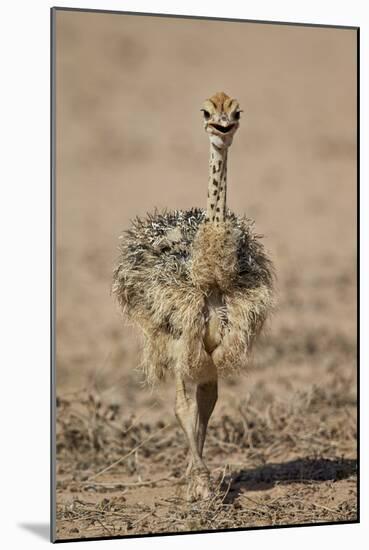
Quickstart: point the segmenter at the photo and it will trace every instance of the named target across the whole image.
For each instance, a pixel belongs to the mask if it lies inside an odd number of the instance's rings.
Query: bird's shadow
[[[224,501],[226,503],[233,503],[242,491],[260,491],[270,489],[277,485],[282,485],[296,483],[306,484],[312,482],[335,481],[348,478],[356,474],[357,468],[357,461],[354,459],[326,459],[322,458],[316,459],[306,458],[303,458],[283,463],[274,463],[260,466],[254,469],[242,470],[231,474],[224,479],[222,489],[226,491],[227,495]]]

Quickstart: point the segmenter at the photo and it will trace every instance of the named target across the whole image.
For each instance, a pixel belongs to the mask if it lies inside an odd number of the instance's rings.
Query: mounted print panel
[[[357,194],[358,29],[352,28],[53,8],[52,15],[52,193],[53,265],[52,456],[52,540],[60,541],[357,522]]]

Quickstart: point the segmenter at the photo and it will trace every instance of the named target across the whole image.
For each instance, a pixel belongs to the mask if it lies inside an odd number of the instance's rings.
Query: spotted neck
[[[221,149],[218,148],[211,143],[210,146],[209,173],[208,189],[207,208],[207,220],[216,223],[225,221],[226,207],[227,175],[227,158],[228,150],[227,148]]]

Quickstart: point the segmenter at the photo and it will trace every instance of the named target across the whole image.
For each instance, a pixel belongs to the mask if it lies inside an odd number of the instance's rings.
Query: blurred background
[[[172,414],[174,389],[169,382],[153,393],[141,388],[140,345],[136,330],[124,323],[110,293],[113,266],[118,254],[118,237],[132,219],[156,208],[186,208],[206,205],[208,161],[208,139],[202,127],[201,106],[203,100],[221,89],[239,100],[243,112],[241,125],[230,151],[228,204],[236,213],[255,218],[257,231],[264,235],[264,243],[274,261],[278,278],[278,308],[256,353],[251,374],[237,383],[237,397],[256,392],[261,380],[267,381],[274,395],[282,396],[314,384],[329,384],[338,371],[348,391],[355,392],[356,280],[356,39],[354,30],[63,11],[56,11],[56,92],[57,318],[57,392],[62,394],[93,385],[130,414],[155,403],[150,415]],[[224,382],[215,414],[232,406],[235,381]]]

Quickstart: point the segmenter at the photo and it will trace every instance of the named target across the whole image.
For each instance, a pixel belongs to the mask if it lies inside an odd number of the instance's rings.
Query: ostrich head
[[[219,149],[227,149],[232,143],[233,137],[239,126],[240,115],[241,111],[238,101],[231,98],[223,92],[219,92],[205,101],[201,110],[204,117],[204,128],[209,135],[210,141],[213,145]]]

